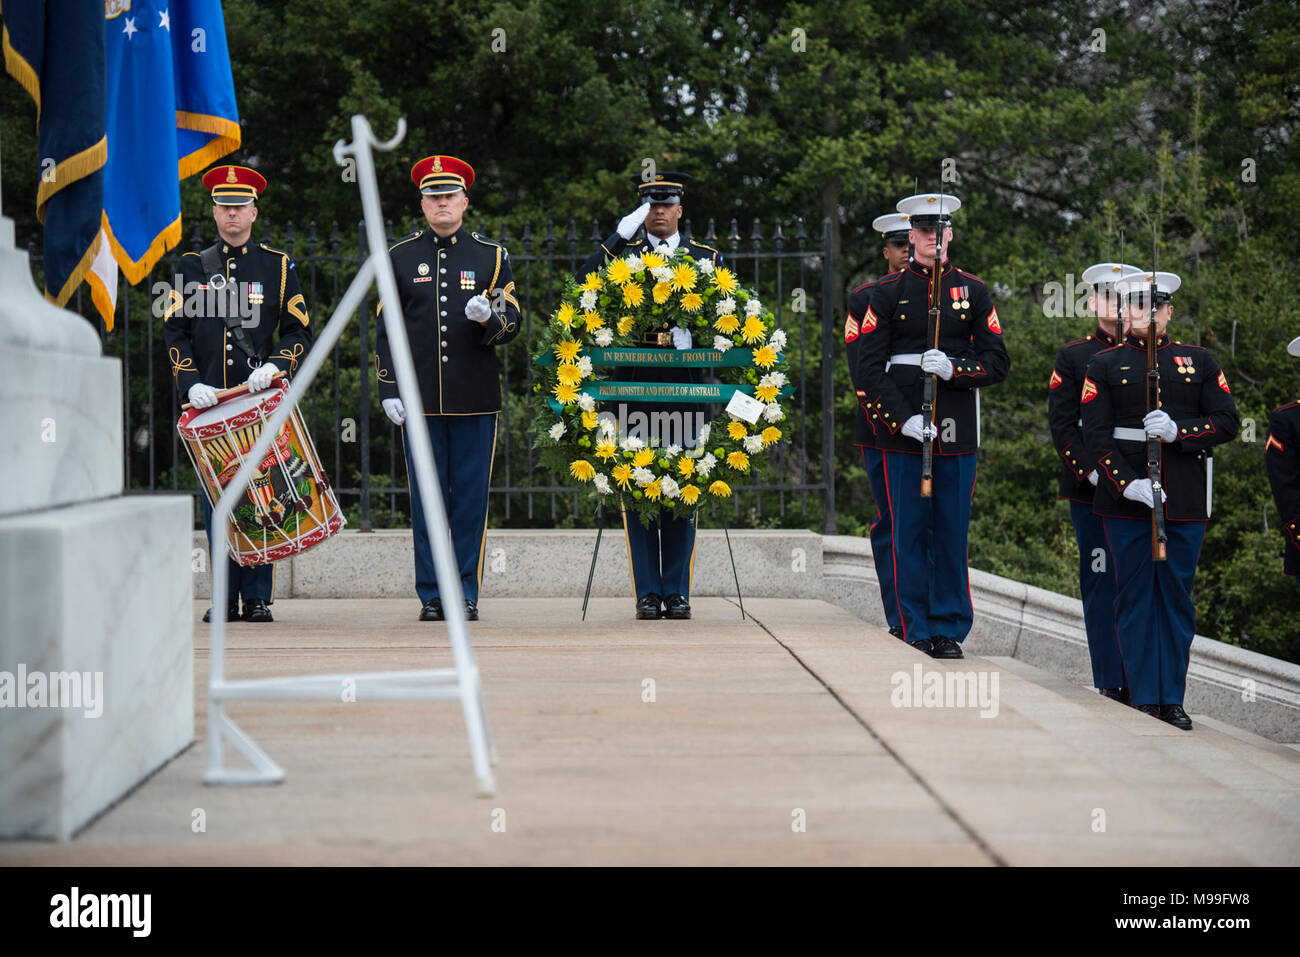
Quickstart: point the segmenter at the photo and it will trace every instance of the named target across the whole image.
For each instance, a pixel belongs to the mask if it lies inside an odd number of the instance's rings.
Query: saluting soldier
[[[285,252],[251,241],[252,228],[258,214],[257,200],[268,184],[256,170],[227,164],[208,171],[201,180],[210,193],[219,240],[200,252],[188,252],[180,258],[180,273],[186,289],[172,289],[164,316],[164,338],[178,391],[197,409],[217,405],[217,391],[247,382],[250,393],[268,388],[276,371],[293,373],[313,342],[309,317],[293,260]],[[272,564],[241,566],[228,556],[227,621],[240,619],[251,622],[271,622],[275,572]],[[205,495],[201,495],[205,528],[211,549],[211,508]],[[211,621],[211,607],[202,620]]]
[[[983,280],[952,266],[947,255],[952,236],[951,216],[961,205],[953,195],[921,194],[899,201],[897,210],[909,218],[913,260],[903,271],[883,277],[876,285],[860,326],[856,381],[865,389],[880,451],[893,531],[892,550],[904,641],[935,658],[962,658],[961,644],[974,622],[968,582],[967,541],[979,438],[977,389],[1003,381],[1010,364],[996,310]],[[937,375],[932,498],[921,497],[924,377]],[[940,270],[938,347],[934,346],[929,319],[933,271]],[[935,263],[939,230],[943,230],[943,262]]]
[[[1275,503],[1282,520],[1281,531],[1285,541],[1284,574],[1293,578],[1300,588],[1300,401],[1291,401],[1271,411],[1268,419],[1269,431],[1265,452],[1266,467]],[[1287,350],[1290,355],[1300,357],[1300,336],[1289,342]]]
[[[1122,344],[1096,354],[1088,368],[1081,394],[1084,439],[1088,456],[1099,477],[1092,508],[1101,518],[1116,572],[1115,614],[1117,635],[1133,707],[1184,730],[1193,726],[1183,707],[1187,671],[1196,620],[1191,588],[1211,506],[1210,449],[1236,437],[1239,419],[1226,377],[1212,354],[1203,348],[1170,340],[1165,334],[1173,311],[1172,296],[1182,283],[1175,273],[1147,271],[1118,284],[1127,299],[1128,332]],[[1147,336],[1157,335],[1158,402],[1148,413]],[[1162,508],[1167,536],[1166,561],[1152,558],[1152,509]],[[1147,436],[1158,436],[1162,501],[1158,502],[1147,468]],[[1149,308],[1154,284],[1155,330],[1151,330]]]
[[[401,427],[410,489],[417,594],[422,603],[419,621],[443,621],[444,615],[421,498],[410,476],[414,475],[410,444],[405,439],[406,426],[427,428],[454,547],[468,620],[478,620],[478,600],[482,574],[490,483],[501,398],[496,348],[514,339],[521,329],[521,315],[505,246],[464,229],[463,220],[475,174],[470,164],[450,155],[432,155],[417,162],[410,171],[429,228],[398,242],[389,250],[425,413],[424,423],[407,423],[405,406],[399,396],[385,324],[379,322],[375,361],[381,405],[389,419]]]
[[[1114,563],[1107,546],[1101,517],[1093,513],[1094,490],[1099,475],[1085,449],[1079,398],[1089,361],[1099,352],[1119,343],[1122,308],[1115,283],[1142,272],[1137,267],[1116,263],[1099,263],[1085,269],[1081,279],[1092,286],[1087,308],[1097,317],[1098,327],[1086,337],[1066,343],[1058,351],[1049,382],[1049,421],[1053,444],[1063,463],[1058,483],[1058,497],[1068,501],[1079,554],[1079,579],[1094,685],[1103,696],[1127,703],[1129,694],[1115,630],[1114,609],[1115,585]]]
[[[637,620],[690,619],[689,598],[693,567],[697,515],[694,510],[688,515],[661,514],[648,528],[637,518],[623,517],[636,600]],[[719,267],[724,261],[718,250],[693,240],[683,240],[679,232],[685,188],[693,177],[681,172],[663,170],[650,180],[632,175],[641,204],[619,222],[615,232],[585,261],[580,278],[600,270],[609,258],[656,253],[668,258],[683,247],[696,261],[706,260]],[[669,422],[669,434],[645,436],[648,445],[656,437],[663,447],[675,444],[693,448],[704,419],[706,406],[690,403],[656,404],[650,401],[621,404],[618,416],[621,430],[634,431],[628,424],[640,412],[651,428]],[[703,383],[704,369],[697,367],[615,367],[613,374],[616,381]],[[638,347],[691,349],[691,332],[666,323],[656,332],[647,333]],[[633,240],[644,223],[645,237]]]
[[[892,551],[892,529],[885,486],[883,453],[876,447],[875,429],[867,413],[867,394],[856,380],[856,362],[861,322],[869,305],[876,279],[856,287],[848,296],[845,338],[850,375],[855,379],[856,408],[853,443],[862,449],[864,465],[878,517],[870,526],[869,537],[885,615],[890,634],[903,638],[902,620],[898,607]],[[910,256],[909,225],[907,217],[895,212],[876,217],[872,224],[872,229],[880,234],[887,275],[899,272],[906,268]]]

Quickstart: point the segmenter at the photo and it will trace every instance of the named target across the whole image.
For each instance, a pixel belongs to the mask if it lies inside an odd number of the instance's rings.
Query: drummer
[[[264,176],[245,166],[223,165],[206,172],[201,181],[211,194],[218,239],[209,248],[181,256],[180,275],[168,293],[164,317],[164,339],[179,394],[199,409],[217,405],[217,391],[246,383],[250,393],[268,389],[276,372],[293,373],[310,348],[312,337],[307,309],[293,261],[286,253],[252,241],[252,229],[258,215],[257,199],[268,186]],[[272,622],[274,565],[241,566],[226,556],[229,567],[226,621],[241,619],[250,622]],[[201,493],[205,529],[211,549],[211,506]],[[202,620],[210,621],[211,607]]]

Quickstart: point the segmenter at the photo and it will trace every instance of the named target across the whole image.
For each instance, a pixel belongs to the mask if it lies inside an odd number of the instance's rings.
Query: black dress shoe
[[[444,617],[441,603],[439,598],[433,598],[423,604],[419,617],[419,621],[443,621]]]
[[[1135,705],[1134,707],[1142,713],[1158,719],[1162,719],[1160,705],[1150,704]]]
[[[1171,704],[1173,705],[1161,705],[1159,717],[1164,721],[1179,729],[1188,731],[1192,730],[1193,725],[1190,718],[1181,705]]]
[[[247,622],[269,623],[274,620],[267,602],[261,599],[251,599],[244,602],[242,619]]]
[[[942,636],[936,636],[933,640],[933,650],[930,655],[937,659],[960,659],[964,657],[960,644],[950,638]]]
[[[1103,696],[1121,703],[1125,703],[1126,694],[1125,693],[1126,689],[1120,688],[1101,688],[1097,690]]]
[[[931,639],[920,639],[914,641],[906,642],[909,646],[928,655],[933,656],[934,645]]]
[[[465,611],[467,620],[471,621],[475,621],[479,620],[479,615],[476,603],[467,599],[465,602]]]
[[[893,626],[888,629],[890,635],[901,640],[904,639],[904,633],[902,628],[898,626]]]
[[[650,593],[639,599],[636,605],[636,619],[641,620],[657,620],[663,617],[661,607],[661,597],[655,593]]]
[[[227,610],[226,621],[236,621],[240,620],[240,612],[238,600],[228,601]],[[210,623],[212,610],[210,607],[205,613],[202,619],[203,623]]]
[[[668,595],[664,602],[665,606],[664,617],[670,619],[683,620],[691,618],[691,610],[689,602],[684,596],[677,594]]]

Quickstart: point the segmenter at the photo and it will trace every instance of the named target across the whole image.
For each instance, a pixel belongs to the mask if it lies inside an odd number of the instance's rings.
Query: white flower
[[[769,344],[778,352],[783,351],[787,343],[787,338],[786,333],[782,330],[776,330],[769,336]]]
[[[761,314],[762,308],[761,302],[757,298],[753,298],[746,301],[745,312],[746,316],[757,316]]]
[[[598,417],[598,431],[601,437],[611,437],[617,432],[617,424],[613,413],[605,412]]]
[[[735,301],[731,298],[726,298],[716,304],[716,314],[719,316],[729,315],[735,312]]]
[[[663,495],[667,498],[672,499],[677,497],[680,493],[680,488],[677,482],[670,476],[664,476],[661,480],[660,484]]]
[[[651,484],[654,480],[654,475],[648,468],[638,467],[633,469],[632,475],[637,485],[644,486]]]
[[[633,273],[639,272],[644,268],[644,264],[639,256],[635,255],[629,255],[625,260],[628,266]]]
[[[650,271],[656,280],[661,282],[668,281],[672,275],[672,269],[666,265],[664,266],[655,267]]]
[[[775,384],[772,380],[772,374],[767,374],[762,377],[759,382],[759,388],[766,388],[774,386]]]
[[[786,384],[787,378],[785,374],[781,372],[772,372],[767,377],[772,385],[781,388]]]
[[[584,290],[581,294],[579,299],[582,309],[588,311],[594,310],[597,304],[598,294],[597,290]]]
[[[603,473],[597,473],[593,479],[594,486],[601,495],[609,494],[612,490],[608,477]]]
[[[595,335],[595,341],[598,346],[603,348],[608,347],[612,344],[614,336],[613,330],[608,327],[602,327]]]
[[[666,456],[671,457],[679,455],[682,451],[682,446],[675,444],[670,444],[664,451]]]
[[[550,428],[549,433],[552,439],[557,441],[566,433],[566,426],[563,421],[559,421]]]
[[[715,465],[717,460],[712,453],[707,453],[701,458],[696,467],[696,473],[702,477],[706,477]]]
[[[593,372],[593,366],[592,361],[589,356],[584,355],[580,359],[578,363],[579,370],[582,377],[590,377]]]
[[[720,335],[715,337],[713,343],[713,348],[723,353],[733,347],[733,342],[728,338]]]
[[[628,436],[623,439],[621,445],[622,449],[633,452],[638,451],[645,447],[644,440],[637,436]]]
[[[595,405],[595,399],[590,395],[584,392],[578,395],[577,402],[582,411],[589,412],[593,410]]]
[[[769,422],[777,422],[784,418],[784,413],[779,404],[775,402],[766,404],[763,414],[764,419]]]
[[[711,432],[711,423],[706,423],[700,427],[698,434],[698,443],[701,445],[708,441],[709,436]]]
[[[761,435],[749,435],[742,440],[742,444],[745,450],[750,453],[757,453],[761,451],[763,446]]]
[[[706,259],[704,260],[697,260],[696,267],[701,274],[708,275],[712,274],[714,270],[714,263],[710,260]]]

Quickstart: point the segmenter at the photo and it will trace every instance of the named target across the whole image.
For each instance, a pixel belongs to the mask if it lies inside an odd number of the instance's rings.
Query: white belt
[[[887,372],[891,366],[897,365],[920,366],[922,361],[922,354],[896,354],[891,356],[885,367]]]
[[[1123,440],[1145,442],[1148,437],[1144,429],[1114,427],[1112,434],[1114,438]]]

